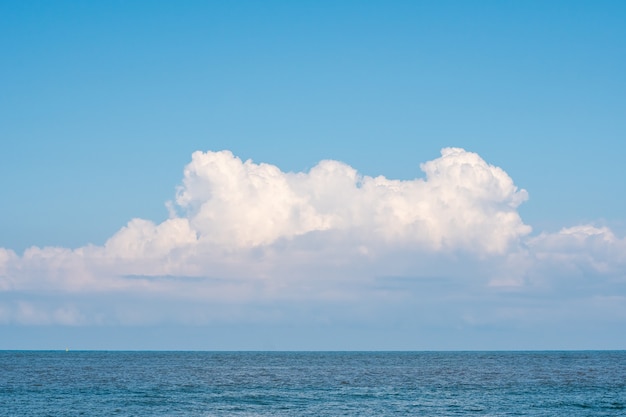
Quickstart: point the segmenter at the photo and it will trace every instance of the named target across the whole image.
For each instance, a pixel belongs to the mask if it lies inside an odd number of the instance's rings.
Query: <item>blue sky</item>
[[[275,349],[429,349],[624,348],[626,338],[619,333],[626,323],[626,196],[624,161],[626,136],[626,5],[622,2],[215,2],[5,2],[0,3],[0,187],[0,249],[0,348],[57,348],[69,344],[80,348]],[[404,181],[401,185],[373,181],[377,176]]]

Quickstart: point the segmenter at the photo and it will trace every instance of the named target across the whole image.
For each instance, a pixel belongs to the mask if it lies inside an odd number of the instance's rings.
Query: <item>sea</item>
[[[349,416],[626,416],[626,351],[472,352],[186,352],[58,351],[0,351],[0,416]]]

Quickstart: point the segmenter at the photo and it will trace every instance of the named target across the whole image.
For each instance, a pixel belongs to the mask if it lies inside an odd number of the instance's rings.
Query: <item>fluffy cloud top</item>
[[[322,161],[306,173],[285,173],[273,165],[241,160],[228,151],[216,152],[196,152],[185,169],[183,183],[177,191],[176,204],[183,216],[158,225],[155,230],[147,230],[145,223],[133,223],[111,241],[129,241],[128,246],[134,249],[148,239],[161,249],[163,238],[170,235],[172,247],[196,241],[234,248],[244,248],[271,244],[278,240],[320,231],[338,231],[364,242],[384,242],[390,244],[415,244],[429,250],[460,249],[491,253],[505,251],[509,245],[531,231],[522,222],[515,208],[528,198],[525,190],[518,190],[509,176],[501,169],[488,164],[477,155],[458,148],[445,148],[440,158],[420,165],[427,178],[405,181],[359,175],[355,169],[338,161]]]

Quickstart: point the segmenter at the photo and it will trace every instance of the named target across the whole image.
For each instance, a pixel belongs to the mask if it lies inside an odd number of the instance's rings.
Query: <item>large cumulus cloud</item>
[[[102,246],[90,245],[75,249],[33,247],[20,254],[0,247],[0,290],[6,294],[48,291],[90,294],[102,293],[135,294],[153,293],[165,297],[191,298],[226,303],[245,303],[263,300],[294,300],[311,298],[354,299],[373,297],[397,297],[398,277],[423,278],[446,277],[454,282],[449,291],[461,291],[465,288],[534,287],[544,285],[556,270],[562,277],[574,272],[624,282],[626,243],[606,228],[575,226],[554,234],[541,233],[530,237],[531,228],[522,221],[517,209],[528,197],[526,191],[517,187],[505,171],[484,161],[479,155],[459,148],[444,148],[440,157],[420,165],[425,177],[406,181],[360,175],[357,170],[339,161],[323,160],[307,172],[284,172],[274,165],[241,160],[228,151],[194,153],[173,201],[169,202],[170,218],[159,224],[143,219],[132,219]],[[45,316],[21,299],[4,305],[0,311],[6,321]],[[75,305],[56,307],[51,317],[87,321]]]

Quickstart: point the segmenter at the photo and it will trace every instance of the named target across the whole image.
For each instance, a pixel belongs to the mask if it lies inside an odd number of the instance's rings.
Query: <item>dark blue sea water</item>
[[[626,352],[328,352],[80,352],[2,351],[0,355],[0,416],[347,416],[626,416]]]

